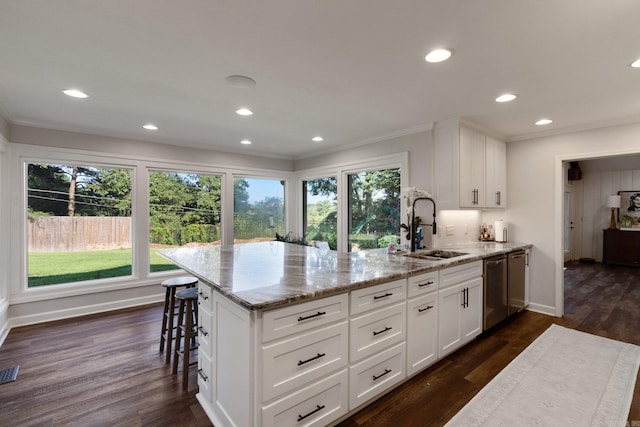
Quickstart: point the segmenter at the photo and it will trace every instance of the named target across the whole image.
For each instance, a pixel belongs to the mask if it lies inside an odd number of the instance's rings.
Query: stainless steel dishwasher
[[[508,288],[507,283],[508,281],[507,258],[504,254],[496,257],[486,258],[483,265],[484,306],[483,311],[483,330],[487,330],[501,321],[508,317]]]
[[[525,307],[525,283],[526,261],[526,256],[525,251],[515,251],[508,254],[508,315],[511,315],[521,310]]]

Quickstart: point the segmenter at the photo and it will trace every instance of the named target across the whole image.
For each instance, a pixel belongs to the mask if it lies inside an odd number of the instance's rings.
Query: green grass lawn
[[[131,275],[132,249],[118,249],[113,250],[74,252],[32,252],[28,254],[28,286],[33,287],[56,284]],[[176,269],[177,267],[169,261],[157,254],[155,249],[150,250],[150,271],[155,272]]]

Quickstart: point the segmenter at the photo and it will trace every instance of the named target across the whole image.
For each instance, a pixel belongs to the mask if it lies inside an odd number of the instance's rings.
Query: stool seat
[[[177,289],[181,287],[193,288],[195,291],[198,281],[197,277],[192,276],[181,276],[164,280],[161,284],[165,289],[165,297],[163,317],[160,344],[160,352],[163,353],[166,343],[166,350],[165,363],[169,364],[172,353],[172,344],[174,340],[174,329],[176,329],[174,321],[176,314],[176,299],[175,297]]]
[[[176,375],[178,367],[178,361],[182,360],[182,385],[184,389],[188,388],[189,365],[198,363],[196,361],[190,364],[190,353],[198,347],[197,341],[198,333],[198,288],[189,288],[176,293],[175,297],[179,302],[179,306],[177,330],[175,350],[172,373]]]
[[[192,276],[182,276],[168,279],[161,282],[161,285],[166,288],[171,287],[181,287],[183,286],[190,287],[194,286],[198,283],[198,279]]]
[[[176,299],[185,300],[193,300],[198,298],[198,289],[196,288],[189,288],[184,290],[183,290],[176,293]]]

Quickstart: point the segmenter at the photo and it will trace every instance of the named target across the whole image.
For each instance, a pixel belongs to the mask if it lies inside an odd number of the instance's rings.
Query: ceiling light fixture
[[[632,63],[631,66],[631,67],[636,68],[640,68],[640,59],[638,59]]]
[[[228,84],[235,87],[242,88],[250,88],[256,86],[256,81],[250,77],[239,75],[231,75],[225,78],[225,79]]]
[[[499,96],[494,100],[499,103],[509,102],[515,100],[517,97],[517,95],[509,93],[506,93]]]
[[[249,145],[253,143],[249,140],[245,139],[241,141],[241,144],[245,145]]]
[[[324,139],[320,136],[314,136],[312,139],[312,141],[317,142],[322,142],[323,140]]]
[[[253,112],[247,108],[241,108],[237,110],[236,111],[236,112],[238,115],[247,116],[253,115]]]
[[[142,126],[144,127],[143,128],[147,130],[152,130],[154,131],[159,129],[158,127],[152,124],[146,124]]]
[[[76,98],[84,99],[89,97],[90,96],[80,90],[74,89],[69,89],[61,91],[65,94],[65,95]]]
[[[541,119],[537,121],[536,120],[535,125],[541,126],[551,124],[553,121],[550,119]]]
[[[435,49],[427,54],[425,57],[425,60],[430,63],[436,63],[444,61],[451,57],[453,51],[449,49]]]

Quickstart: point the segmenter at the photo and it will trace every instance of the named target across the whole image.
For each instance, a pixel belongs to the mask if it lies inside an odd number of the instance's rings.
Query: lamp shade
[[[620,208],[621,204],[621,196],[619,195],[609,195],[607,198],[606,207],[611,208]]]

